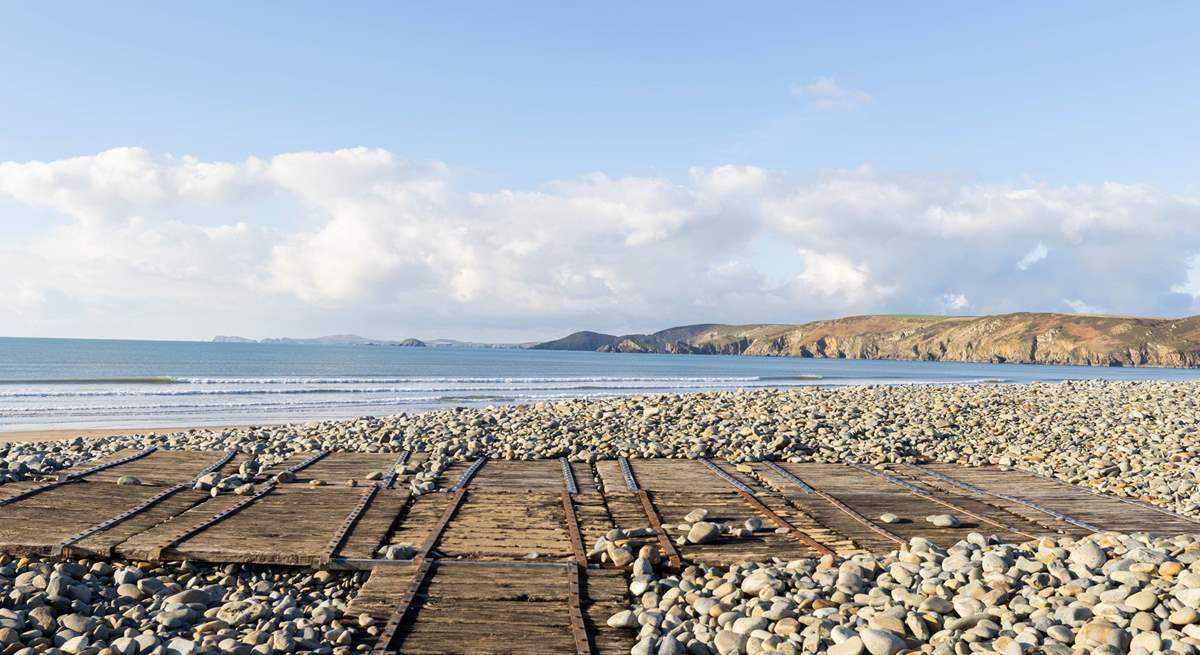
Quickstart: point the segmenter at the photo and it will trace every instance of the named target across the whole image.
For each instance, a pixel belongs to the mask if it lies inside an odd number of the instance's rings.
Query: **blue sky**
[[[1193,311],[1200,288],[1199,244],[1186,234],[1196,225],[1200,99],[1198,5],[1105,3],[865,3],[851,8],[799,3],[506,3],[148,3],[5,3],[0,6],[0,81],[0,162],[10,162],[8,184],[0,179],[0,238],[29,261],[0,299],[22,298],[17,333],[68,333],[86,316],[104,335],[199,336],[211,328],[274,334],[291,330],[268,319],[235,319],[239,306],[186,333],[152,310],[136,326],[121,322],[120,288],[70,288],[41,254],[88,242],[83,230],[103,229],[145,246],[154,225],[212,240],[211,229],[245,223],[246,261],[368,237],[393,269],[329,272],[345,282],[283,280],[281,271],[249,266],[211,293],[243,296],[248,304],[272,293],[279,314],[335,331],[429,330],[454,336],[547,334],[569,327],[649,329],[684,320],[797,320],[848,311],[1069,309],[1175,314]],[[112,195],[111,176],[170,169],[182,158],[236,166],[292,153],[327,153],[360,146],[390,154],[388,186],[420,180],[458,193],[424,198],[423,234],[438,229],[463,240],[451,255],[436,255],[376,207],[346,214],[345,203],[302,193],[308,182],[263,182],[250,165],[217,200],[182,197],[165,204]],[[412,298],[377,295],[403,271],[432,283],[463,278],[443,292],[473,307],[480,280],[521,280],[531,262],[544,262],[540,244],[594,243],[592,223],[611,224],[613,206],[658,226],[649,232],[627,224],[613,249],[637,248],[644,236],[708,266],[688,274],[740,280],[738,298],[712,306],[701,296],[677,303],[650,296],[629,299],[631,286],[605,273],[625,267],[625,251],[571,268],[565,253],[556,288],[516,284],[513,294],[541,294],[523,311],[450,312],[442,319],[395,321],[395,308],[426,307]],[[1163,229],[1141,236],[1150,272],[1091,286],[1099,252],[1140,270],[1144,261],[1118,251],[1133,211]],[[94,157],[117,148],[136,148],[134,157],[107,157],[81,190],[79,175],[60,170],[32,187],[29,164]],[[760,169],[771,181],[750,190],[755,202],[704,186],[725,166]],[[562,206],[534,226],[509,214],[547,209],[514,206],[505,193],[545,195]],[[484,265],[477,250],[518,228],[543,235]],[[991,245],[1004,251],[959,289],[954,265],[981,261],[968,252]],[[967,250],[907,279],[896,279],[901,260],[941,259],[938,248]],[[945,226],[945,215],[1000,235],[976,242]],[[642,186],[583,183],[596,173],[610,180],[661,181],[676,188],[647,193]],[[703,229],[742,230],[747,234],[722,248],[697,237]],[[927,244],[896,221],[904,215],[940,227]],[[751,298],[791,285],[826,291],[756,303]],[[1057,275],[1045,293],[1008,278],[1033,271],[1044,277]],[[1024,270],[1014,265],[1040,244],[1049,254]],[[317,325],[332,305],[342,310],[344,322]],[[873,248],[851,248],[854,237],[876,237]],[[1030,211],[1021,194],[1032,190],[1040,204]],[[392,204],[393,211],[418,215],[420,208]],[[857,234],[836,235],[836,225],[853,225]],[[179,309],[209,296],[181,297]],[[319,181],[346,170],[312,172]],[[1138,191],[1105,192],[1106,183]]]
[[[1152,10],[1127,3],[876,3],[849,9],[815,3],[630,3],[606,7],[584,3],[358,3],[332,10],[327,3],[262,2],[148,3],[7,3],[0,11],[0,39],[10,54],[0,61],[6,92],[0,107],[0,151],[6,159],[53,159],[128,145],[213,159],[367,145],[474,169],[482,186],[528,186],[590,172],[680,177],[688,167],[743,163],[796,171],[870,164],[881,168],[1008,180],[1026,175],[1056,183],[1143,181],[1178,190],[1194,186],[1198,170],[1200,78],[1193,69],[1200,56],[1195,34],[1200,8],[1191,3],[1157,3]],[[814,111],[788,90],[823,75],[870,94],[874,101],[851,112]]]

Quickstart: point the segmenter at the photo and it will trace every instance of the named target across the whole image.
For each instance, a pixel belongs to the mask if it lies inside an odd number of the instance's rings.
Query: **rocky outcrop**
[[[778,356],[830,358],[1062,364],[1100,366],[1200,367],[1200,316],[1178,319],[1163,319],[1050,313],[1016,313],[996,316],[968,317],[872,315],[794,325],[700,325],[677,327],[647,335],[614,336],[588,331],[534,346],[538,349],[594,350],[610,352],[636,352]]]

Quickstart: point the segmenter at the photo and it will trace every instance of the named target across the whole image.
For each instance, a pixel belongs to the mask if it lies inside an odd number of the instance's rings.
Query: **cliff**
[[[677,327],[653,333],[617,336],[593,332],[579,332],[557,340],[538,344],[533,349],[590,350],[609,352],[720,354],[833,358],[1025,363],[1120,366],[1200,367],[1200,316],[1177,319],[1166,319],[1051,313],[1016,313],[992,316],[964,317],[890,315],[859,316],[794,325],[729,325],[707,324]]]

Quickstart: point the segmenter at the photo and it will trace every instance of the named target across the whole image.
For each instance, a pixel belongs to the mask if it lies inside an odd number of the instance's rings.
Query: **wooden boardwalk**
[[[372,570],[371,574],[350,610],[374,616],[381,630],[375,653],[626,653],[633,644],[631,632],[607,628],[605,619],[626,605],[626,572],[588,561],[585,554],[603,536],[620,527],[633,545],[655,544],[671,567],[695,563],[727,565],[750,559],[789,559],[896,549],[918,535],[947,546],[974,530],[1016,542],[1047,534],[1079,536],[1098,531],[1200,532],[1199,522],[1144,503],[1100,495],[1072,485],[1017,471],[935,464],[878,467],[760,462],[739,464],[702,460],[608,460],[591,464],[558,460],[457,462],[440,472],[438,492],[412,498],[403,468],[407,453],[299,453],[253,476],[247,493],[211,495],[193,488],[196,480],[211,473],[235,475],[247,458],[240,453],[128,450],[44,480],[0,485],[0,552],[17,555],[204,561]],[[756,517],[763,527],[748,536],[723,535],[705,544],[687,543],[684,517],[695,509],[708,509],[708,519],[737,528]],[[933,514],[953,514],[960,526],[936,528],[924,519]],[[412,557],[403,561],[380,559],[387,546],[403,547]],[[883,523],[883,513],[897,514],[899,522]],[[141,484],[117,484],[128,475]],[[424,462],[423,453],[414,453],[410,462]]]

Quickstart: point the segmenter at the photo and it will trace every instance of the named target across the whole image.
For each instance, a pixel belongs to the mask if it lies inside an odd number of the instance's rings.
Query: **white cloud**
[[[1047,258],[1048,254],[1048,249],[1043,242],[1040,241],[1017,262],[1016,266],[1019,270],[1026,271],[1034,264]]]
[[[1200,301],[1200,254],[1195,254],[1188,258],[1187,265],[1186,278],[1184,282],[1171,286],[1171,292],[1190,295],[1195,300]]]
[[[1107,312],[1103,307],[1097,306],[1078,299],[1064,299],[1063,302],[1073,313],[1086,314],[1103,314]]]
[[[850,313],[1063,310],[1178,315],[1193,310],[1200,295],[1200,198],[1133,185],[1078,186],[967,184],[936,177],[891,176],[869,168],[828,171],[815,177],[799,177],[748,165],[692,169],[682,183],[664,178],[594,175],[518,190],[481,193],[459,188],[464,180],[443,163],[408,162],[385,150],[357,148],[330,152],[300,152],[224,163],[124,149],[53,162],[0,162],[0,199],[8,199],[4,220],[26,223],[19,239],[0,243],[0,323],[8,333],[188,337],[240,332],[255,336],[354,331],[380,336],[541,336],[576,328],[613,329],[708,321],[799,321]],[[1021,273],[1049,255],[1048,243],[1070,244],[1055,251],[1055,267]]]
[[[938,297],[938,303],[944,313],[953,312],[957,312],[967,308],[970,304],[969,300],[966,295],[959,293],[947,293]]]
[[[844,86],[832,77],[821,76],[806,84],[793,86],[791,90],[793,95],[806,98],[812,106],[822,110],[845,109],[852,109],[873,102],[873,97],[865,91]]]
[[[823,253],[802,249],[801,253],[804,259],[805,267],[802,273],[798,276],[797,281],[804,289],[813,291],[822,296],[837,297],[850,304],[855,304],[886,295],[890,289],[871,284],[869,265],[863,263],[855,262],[845,256],[832,253]]]

